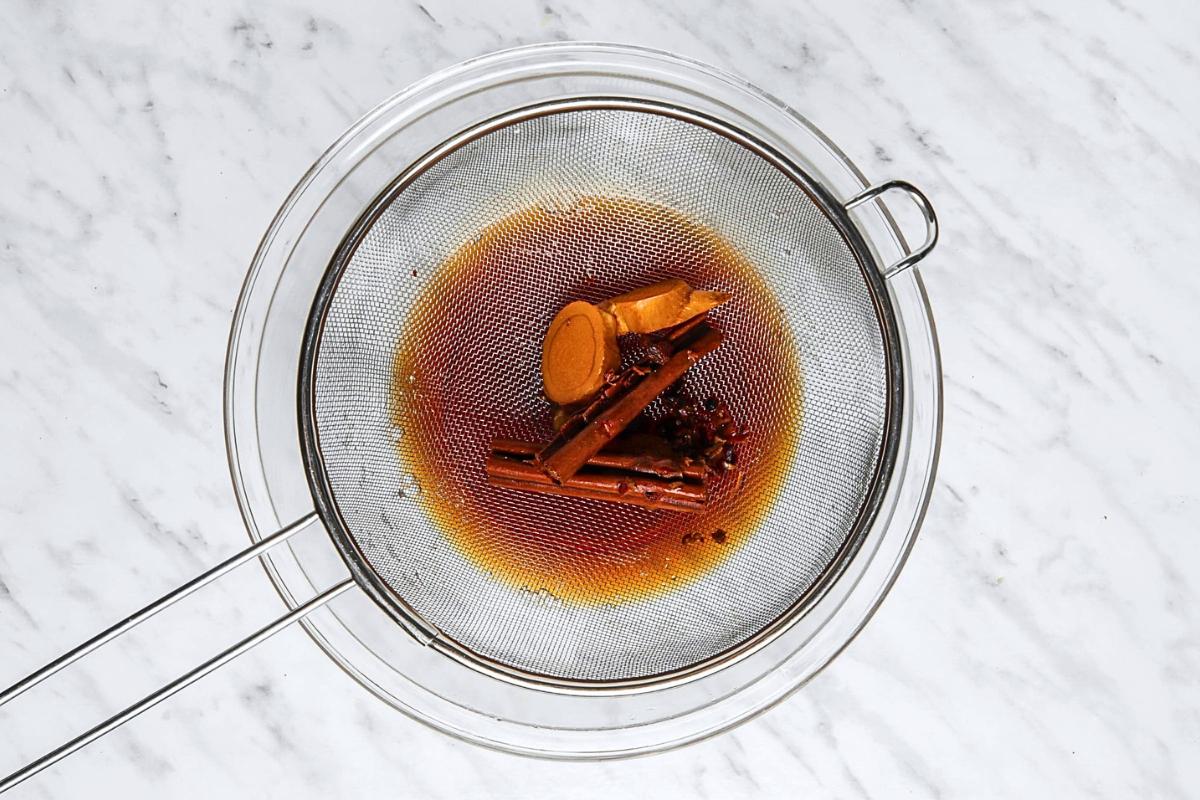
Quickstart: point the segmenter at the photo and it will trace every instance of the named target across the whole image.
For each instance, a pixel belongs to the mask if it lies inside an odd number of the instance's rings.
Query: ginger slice
[[[545,393],[551,401],[560,405],[568,405],[586,400],[600,390],[604,383],[606,374],[620,365],[620,353],[616,338],[616,322],[610,314],[584,301],[574,301],[560,310],[550,325],[543,343],[542,370]]]
[[[731,293],[715,291],[694,290],[685,306],[679,319],[675,324],[678,324],[705,313],[714,308],[728,301],[732,297]]]
[[[618,334],[633,333],[648,333],[677,325],[703,313],[730,299],[731,295],[721,292],[695,291],[685,282],[679,279],[668,279],[612,298],[600,304],[601,309],[612,314],[616,320]]]
[[[634,333],[646,333],[675,325],[691,295],[691,289],[687,283],[678,279],[669,279],[648,286],[642,287],[612,298],[600,304],[601,308],[609,312],[617,319],[617,334]]]

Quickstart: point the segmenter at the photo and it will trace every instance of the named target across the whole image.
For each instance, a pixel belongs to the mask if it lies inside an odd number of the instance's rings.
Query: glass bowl
[[[601,96],[649,99],[707,114],[757,137],[773,147],[838,198],[849,201],[869,185],[860,171],[814,126],[771,96],[727,73],[667,53],[609,44],[565,43],[518,48],[471,60],[428,77],[389,99],[358,121],[316,162],[284,202],[258,248],[241,293],[232,325],[225,379],[225,431],[234,489],[251,538],[256,541],[313,510],[299,443],[296,388],[301,341],[316,286],[343,237],[369,203],[408,165],[455,133],[501,113],[552,100]],[[719,733],[770,707],[809,680],[850,642],[880,604],[904,564],[925,513],[935,473],[941,426],[941,376],[933,321],[918,271],[914,267],[885,282],[898,319],[905,391],[898,460],[882,505],[860,548],[828,591],[786,632],[734,665],[689,682],[634,695],[563,695],[495,679],[420,645],[360,591],[344,595],[324,613],[301,623],[324,652],[378,698],[421,722],[470,742],[521,754],[564,759],[614,758],[673,748]],[[294,607],[346,576],[347,569],[326,535],[307,531],[262,557],[267,574],[287,604]],[[854,210],[856,224],[881,265],[896,263],[912,253],[883,203],[877,200]]]

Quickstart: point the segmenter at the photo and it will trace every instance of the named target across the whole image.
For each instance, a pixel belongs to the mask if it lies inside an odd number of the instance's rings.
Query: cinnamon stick
[[[686,512],[704,511],[705,505],[681,499],[677,500],[666,496],[652,497],[630,494],[621,495],[610,492],[571,487],[553,483],[539,484],[523,481],[500,478],[488,478],[491,484],[510,489],[580,498],[623,503],[651,509]]]
[[[562,484],[556,483],[537,466],[521,459],[493,452],[489,456],[486,467],[489,483],[508,488],[625,503],[651,508],[687,511],[703,510],[707,502],[707,490],[705,485],[634,474],[613,474],[588,470],[580,471]]]
[[[680,479],[692,482],[702,482],[709,476],[709,469],[705,464],[688,458],[669,458],[638,453],[617,453],[601,451],[587,461],[584,467],[594,469],[604,469],[621,472],[646,474],[663,478]],[[542,445],[513,439],[497,438],[492,440],[492,452],[531,461],[542,449]]]
[[[567,437],[556,436],[537,458],[542,470],[556,482],[561,484],[570,479],[579,469],[617,436],[660,394],[674,383],[701,358],[717,348],[722,338],[720,333],[704,323],[688,328],[689,333],[666,363],[656,368],[651,367],[608,403],[579,429],[567,433],[568,424],[559,432]]]

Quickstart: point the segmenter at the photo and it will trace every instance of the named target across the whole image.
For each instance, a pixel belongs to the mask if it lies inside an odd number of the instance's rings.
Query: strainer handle
[[[348,578],[330,588],[173,681],[67,743],[0,780],[0,793],[5,792],[38,772],[104,735],[263,641],[331,600],[354,585],[353,578]],[[0,693],[0,706],[74,662],[207,584],[260,555],[311,525],[318,517],[315,512],[308,514],[208,570],[91,638],[17,682]]]
[[[902,191],[918,206],[926,222],[926,237],[921,246],[905,257],[883,270],[882,274],[885,279],[894,277],[911,267],[923,259],[932,251],[938,240],[938,223],[936,214],[930,201],[917,187],[903,180],[890,180],[869,187],[844,203],[844,208],[848,211],[891,190]]]
[[[188,672],[90,729],[84,733],[0,780],[0,793],[4,792],[58,761],[108,733],[194,682],[217,669],[343,593],[354,585],[353,578],[347,578]]]
[[[101,646],[125,633],[175,603],[301,531],[317,519],[317,514],[313,512],[293,522],[183,584],[72,649],[0,692],[0,707],[8,702]]]

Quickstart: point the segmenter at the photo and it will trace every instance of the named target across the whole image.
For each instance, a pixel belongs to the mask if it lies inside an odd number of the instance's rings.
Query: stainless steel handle
[[[348,578],[332,587],[212,658],[75,738],[0,780],[0,793],[4,792],[95,740],[103,736],[204,676],[210,673],[336,597],[354,585],[354,580]]]
[[[919,262],[931,252],[938,240],[938,221],[932,205],[928,199],[917,187],[903,180],[890,180],[867,188],[844,203],[844,208],[848,211],[891,190],[903,191],[920,208],[926,223],[926,238],[922,245],[906,257],[884,269],[882,273],[885,279],[894,277]]]
[[[0,707],[6,703],[106,643],[128,631],[197,590],[280,543],[316,520],[317,516],[315,512],[303,517],[187,582],[67,652],[0,692]]]
[[[268,638],[331,600],[354,585],[353,578],[348,578],[284,615],[180,677],[63,745],[0,780],[0,794],[63,758],[106,734]],[[67,652],[0,692],[1,706],[77,660],[126,632],[205,585],[258,556],[312,524],[319,517],[313,512],[288,525],[175,589]]]

